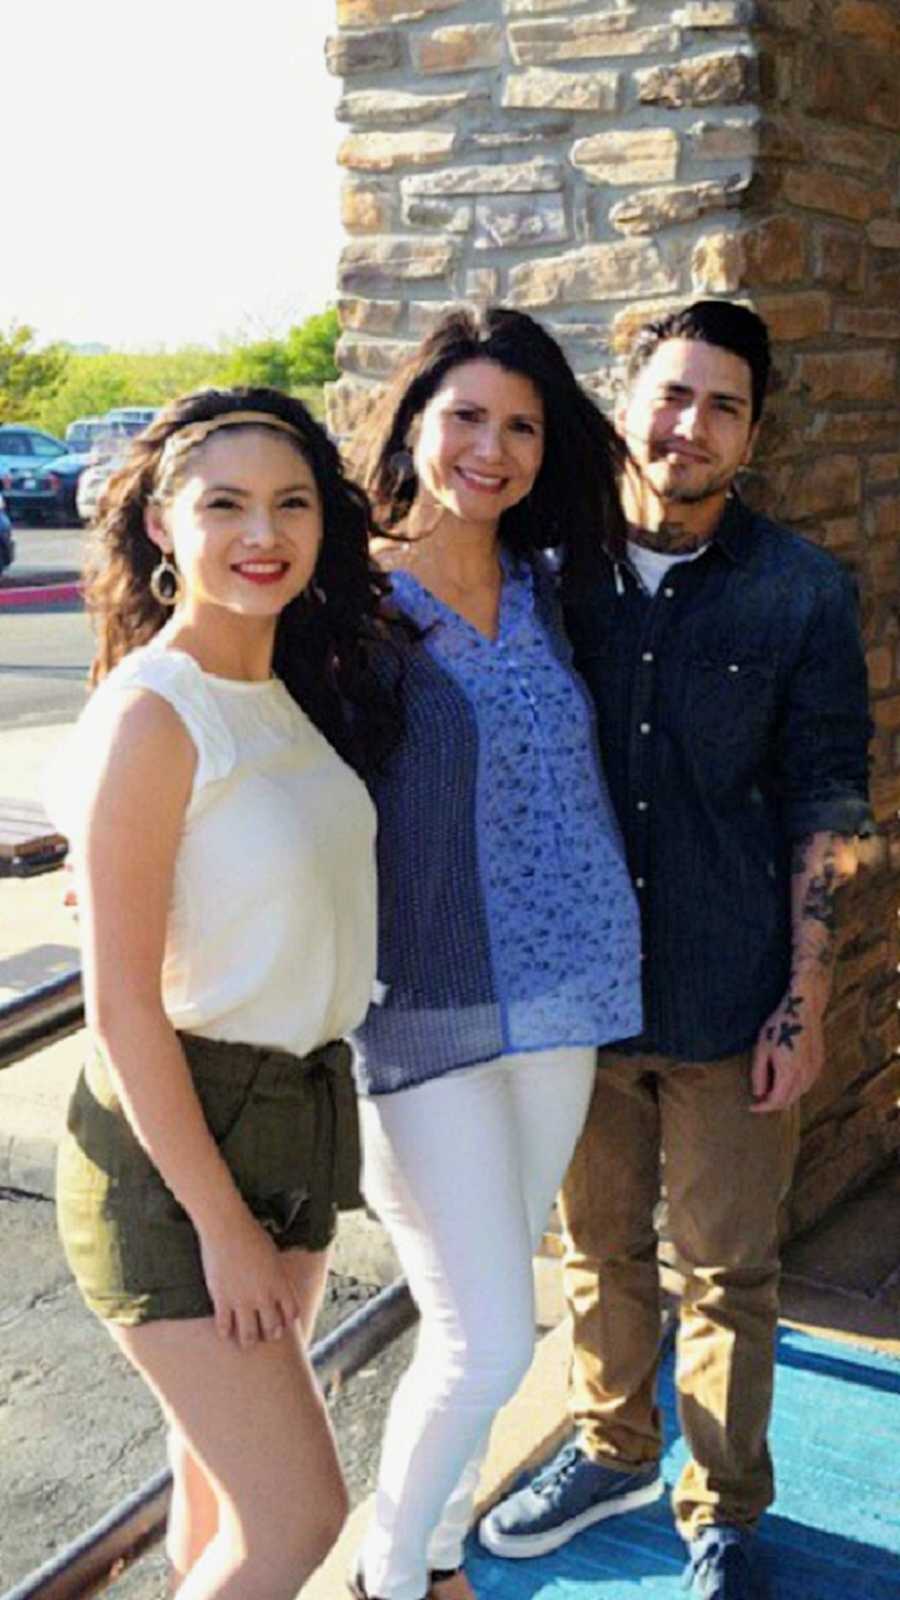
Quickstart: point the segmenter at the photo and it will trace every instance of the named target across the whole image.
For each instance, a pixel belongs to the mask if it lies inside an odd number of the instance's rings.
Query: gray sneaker
[[[558,1549],[576,1534],[603,1519],[653,1503],[665,1492],[657,1462],[630,1471],[606,1467],[590,1459],[576,1443],[565,1445],[531,1482],[494,1507],[480,1522],[478,1532],[480,1543],[494,1555],[515,1559],[540,1556]]]

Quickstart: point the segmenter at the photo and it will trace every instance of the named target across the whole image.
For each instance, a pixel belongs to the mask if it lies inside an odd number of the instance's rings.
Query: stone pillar
[[[344,79],[343,216],[348,238],[339,269],[340,379],[328,395],[331,426],[346,434],[406,350],[450,303],[497,301],[529,310],[559,338],[586,387],[605,405],[612,396],[616,364],[637,322],[700,295],[738,296],[766,316],[775,342],[776,382],[748,495],[833,551],[859,576],[876,724],[872,789],[882,835],[866,849],[866,869],[843,906],[843,951],[829,1027],[829,1073],[805,1104],[806,1133],[788,1226],[803,1227],[900,1149],[900,562],[900,208],[900,0],[488,0],[336,0],[337,30],[328,47],[330,69]]]

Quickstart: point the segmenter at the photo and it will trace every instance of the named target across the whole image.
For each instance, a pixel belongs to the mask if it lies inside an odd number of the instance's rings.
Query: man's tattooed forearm
[[[798,1018],[803,1002],[803,997],[789,990],[780,1007],[786,1016],[776,1024],[771,1022],[766,1029],[766,1039],[776,1048],[784,1047],[793,1052],[794,1047],[794,1038],[804,1032],[804,1026],[800,1021],[793,1022],[787,1019]]]

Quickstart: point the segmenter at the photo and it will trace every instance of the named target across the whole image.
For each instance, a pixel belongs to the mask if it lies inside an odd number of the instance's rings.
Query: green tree
[[[286,341],[290,362],[292,386],[319,385],[336,380],[340,374],[335,359],[335,349],[340,332],[337,311],[332,308],[322,313],[311,315],[301,325],[290,328]]]
[[[60,346],[50,345],[39,351],[35,346],[35,331],[27,325],[12,324],[7,334],[0,332],[0,422],[26,417],[34,408],[35,401],[50,395],[59,385],[67,364],[67,354]]]
[[[294,386],[289,352],[285,343],[274,338],[235,346],[230,353],[224,375],[226,382],[231,385],[268,386],[289,390]]]

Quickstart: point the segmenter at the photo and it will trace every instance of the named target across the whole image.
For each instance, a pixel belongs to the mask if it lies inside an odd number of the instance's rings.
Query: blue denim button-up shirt
[[[867,794],[868,711],[865,669],[853,582],[828,553],[763,517],[754,515],[734,496],[706,553],[672,569],[651,598],[627,563],[609,563],[589,598],[566,608],[575,661],[595,699],[605,773],[623,832],[642,913],[645,1033],[627,1047],[692,1060],[712,1060],[747,1047],[786,989],[791,954],[790,843],[820,830],[851,834],[871,831]]]

